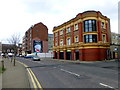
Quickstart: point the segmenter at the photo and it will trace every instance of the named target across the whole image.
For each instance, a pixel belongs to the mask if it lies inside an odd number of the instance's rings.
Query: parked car
[[[21,55],[16,55],[16,57],[19,57]]]
[[[33,56],[24,56],[24,58],[33,58]]]
[[[32,60],[33,58],[33,61],[40,61],[40,58],[37,56],[33,56]]]
[[[22,57],[26,57],[23,55],[19,56]]]
[[[5,54],[2,53],[1,56],[4,57],[5,57]]]
[[[10,57],[13,57],[15,55],[12,53],[8,53],[9,58]]]

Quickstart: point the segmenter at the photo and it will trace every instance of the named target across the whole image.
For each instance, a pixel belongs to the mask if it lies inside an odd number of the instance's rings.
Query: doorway
[[[67,52],[66,55],[67,60],[71,60],[71,52]]]
[[[76,60],[79,60],[79,52],[75,52],[75,56]]]
[[[64,52],[60,52],[60,59],[64,59]]]

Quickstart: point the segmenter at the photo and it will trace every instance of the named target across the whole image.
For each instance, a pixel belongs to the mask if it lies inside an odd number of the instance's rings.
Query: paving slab
[[[13,62],[10,61],[10,59],[3,59],[4,61],[4,66],[6,69],[6,70],[2,75],[2,88],[30,88],[30,82],[29,84],[28,74],[25,67],[19,63],[17,61],[15,66],[14,67]]]

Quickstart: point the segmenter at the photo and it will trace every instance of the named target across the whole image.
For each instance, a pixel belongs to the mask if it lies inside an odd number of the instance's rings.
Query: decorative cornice
[[[111,20],[105,16],[102,15],[100,11],[85,11],[85,12],[77,14],[75,18],[73,18],[70,20],[60,25],[53,28],[53,32],[61,28],[66,26],[79,20],[82,21],[82,19],[86,18],[87,17],[92,17],[90,16],[98,18],[98,20],[104,19],[105,20]]]
[[[102,41],[97,42],[99,43],[83,43],[79,42],[81,43],[76,43],[69,45],[60,46],[56,47],[53,47],[53,50],[62,50],[66,49],[64,50],[71,49],[79,49],[90,48],[94,48],[92,47],[97,48],[104,48],[108,47],[106,48],[110,47],[110,43],[106,42],[107,43],[103,43]]]

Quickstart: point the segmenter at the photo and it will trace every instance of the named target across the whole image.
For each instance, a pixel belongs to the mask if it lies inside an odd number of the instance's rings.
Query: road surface
[[[58,60],[49,60],[33,61],[29,59],[19,58],[16,59],[24,63],[30,67],[27,68],[30,68],[32,70],[39,81],[43,88],[106,88],[105,90],[109,89],[118,90],[118,62],[114,61],[106,62],[99,62],[81,63],[76,63],[66,62],[62,62]]]

